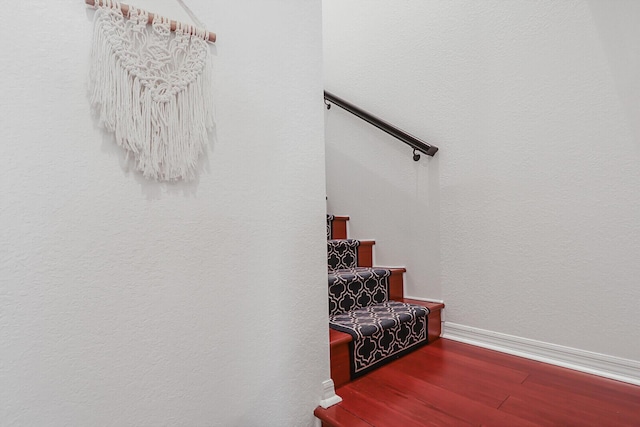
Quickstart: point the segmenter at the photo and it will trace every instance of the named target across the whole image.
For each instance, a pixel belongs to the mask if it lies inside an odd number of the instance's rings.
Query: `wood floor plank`
[[[365,391],[364,393],[353,386],[357,381],[337,390],[338,395],[342,397],[342,401],[339,405],[375,427],[414,427],[442,425],[447,424],[441,424],[433,423],[431,419],[421,420],[417,420],[406,414],[403,408],[396,408],[394,404],[389,402],[386,397],[382,399],[374,397]],[[427,417],[426,413],[422,416]]]
[[[451,352],[468,356],[478,360],[482,360],[518,370],[525,370],[529,372],[529,376],[525,379],[524,383],[534,382],[540,384],[552,386],[570,392],[598,399],[609,398],[621,403],[626,402],[640,405],[640,387],[618,381],[528,359],[445,339],[441,339],[428,346],[437,347],[442,351]]]
[[[556,369],[550,370],[550,372],[532,372],[530,376],[526,379],[524,383],[533,383],[550,386],[567,392],[597,399],[607,399],[623,404],[627,403],[636,407],[640,414],[640,387],[625,383],[563,368],[555,367]]]
[[[469,377],[465,372],[438,362],[430,363],[413,363],[410,361],[401,359],[390,364],[385,368],[397,373],[405,373],[421,379],[439,387],[455,392],[491,407],[497,408],[508,396],[508,389],[497,384],[489,379],[475,378],[471,382]]]
[[[561,426],[640,426],[640,387],[448,340],[442,338],[339,388],[336,393],[344,398],[339,407],[373,427],[398,426],[404,427],[434,425],[455,426],[475,425],[520,426],[530,425]]]
[[[445,414],[417,399],[410,393],[395,390],[386,386],[384,382],[380,382],[364,377],[338,390],[338,394],[344,399],[342,405],[356,413],[371,424],[377,427],[387,426],[391,427],[402,426],[441,426],[445,425],[465,426],[472,425],[452,414]],[[354,404],[359,405],[354,408]]]
[[[456,369],[463,369],[466,371],[472,372],[479,377],[498,379],[505,382],[517,384],[521,383],[529,376],[529,372],[525,370],[520,370],[505,366],[498,365],[461,354],[446,351],[436,346],[428,345],[421,351],[412,353],[408,356],[399,360],[409,363],[417,363],[423,366],[437,363],[441,365]]]
[[[517,370],[521,370],[529,372],[535,371],[539,369],[544,370],[548,369],[550,365],[544,363],[483,348],[451,340],[438,340],[438,342],[434,342],[433,346],[441,349],[447,352],[462,354],[469,357],[479,360],[483,360],[493,364],[509,367]]]
[[[508,413],[500,411],[496,408],[482,404],[471,398],[465,397],[455,392],[450,391],[403,373],[384,371],[377,371],[372,373],[362,380],[361,384],[366,384],[367,381],[373,382],[372,386],[379,386],[384,385],[384,389],[404,394],[411,397],[427,406],[445,414],[455,414],[456,418],[472,425],[533,427],[540,425]]]
[[[506,412],[525,418],[539,420],[542,425],[555,426],[582,426],[587,427],[591,426],[595,427],[610,426],[638,426],[640,422],[640,418],[636,415],[627,415],[634,420],[621,422],[616,414],[601,412],[595,414],[587,407],[581,406],[577,406],[569,401],[554,399],[550,397],[533,397],[530,395],[523,397],[512,394],[501,407],[500,410]]]
[[[509,398],[505,402],[500,409],[506,412],[522,415],[523,411],[517,402],[526,402],[527,413],[543,419],[562,420],[577,422],[582,425],[597,425],[636,426],[640,425],[640,402],[620,402],[605,397],[601,398],[594,398],[586,396],[549,385],[525,382],[512,390]]]

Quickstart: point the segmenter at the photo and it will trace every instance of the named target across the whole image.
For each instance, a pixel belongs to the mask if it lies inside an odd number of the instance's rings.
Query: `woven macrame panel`
[[[209,48],[204,38],[208,36],[204,30],[195,30],[178,23],[175,33],[171,31],[169,19],[156,15],[151,26],[147,25],[148,15],[146,11],[129,6],[129,18],[124,17],[117,2],[107,1],[97,8],[94,23],[94,37],[91,57],[90,84],[91,103],[101,125],[110,132],[114,133],[117,144],[125,150],[128,157],[134,160],[136,169],[148,178],[162,181],[191,180],[195,178],[199,156],[204,152],[213,128],[213,115],[211,67],[208,58]]]

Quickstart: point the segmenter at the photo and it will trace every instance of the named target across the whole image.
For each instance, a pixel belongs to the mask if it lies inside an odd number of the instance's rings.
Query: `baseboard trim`
[[[616,380],[640,386],[640,362],[608,355],[563,346],[496,332],[444,321],[444,333],[441,337],[461,342],[563,367]]]
[[[322,408],[326,409],[342,401],[342,398],[335,393],[335,389],[333,380],[329,379],[322,383],[322,399],[319,404]]]

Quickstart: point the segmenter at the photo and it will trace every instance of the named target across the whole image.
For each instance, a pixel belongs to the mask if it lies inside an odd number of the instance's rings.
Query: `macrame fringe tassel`
[[[196,177],[197,162],[206,147],[213,124],[213,106],[211,92],[212,82],[211,67],[207,58],[198,76],[175,94],[170,94],[166,100],[157,100],[152,91],[139,76],[129,70],[109,39],[113,32],[105,29],[97,18],[94,31],[90,77],[90,94],[92,106],[97,114],[101,126],[114,133],[117,143],[127,151],[127,156],[132,155],[137,169],[147,178],[161,181],[192,180]]]

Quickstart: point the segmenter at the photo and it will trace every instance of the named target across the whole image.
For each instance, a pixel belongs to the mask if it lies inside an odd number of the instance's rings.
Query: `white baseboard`
[[[530,359],[596,375],[640,386],[640,362],[632,360],[573,348],[505,334],[444,321],[444,331],[443,338],[454,340]]]
[[[336,404],[342,401],[342,398],[335,393],[335,389],[333,380],[329,379],[322,383],[322,399],[319,404],[322,408],[327,409],[327,408]]]

